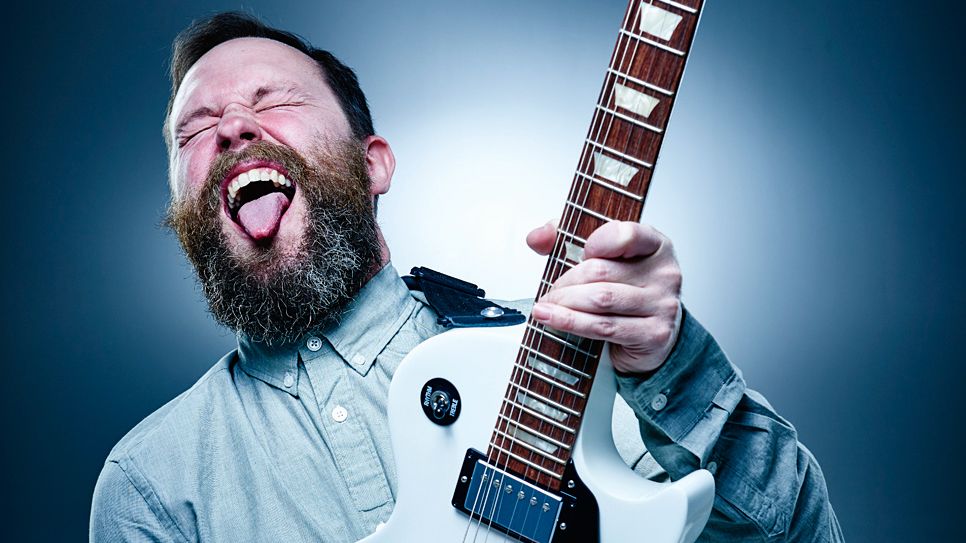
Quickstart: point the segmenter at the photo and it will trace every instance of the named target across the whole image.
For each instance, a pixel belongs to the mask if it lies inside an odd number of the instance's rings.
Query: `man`
[[[173,84],[164,131],[169,151],[172,198],[168,218],[197,274],[214,318],[238,332],[238,349],[225,356],[192,387],[136,426],[110,453],[95,489],[90,534],[92,541],[355,541],[372,532],[393,511],[396,477],[385,411],[388,385],[401,358],[418,343],[442,331],[431,308],[410,293],[391,265],[389,252],[375,219],[376,199],[389,190],[395,162],[388,141],[374,133],[366,101],[353,72],[329,54],[247,16],[228,13],[193,24],[175,39],[171,70]],[[702,541],[839,541],[841,536],[818,465],[788,424],[758,394],[746,389],[743,380],[712,339],[679,304],[681,275],[669,240],[648,226],[614,222],[601,227],[587,240],[584,261],[565,274],[530,311],[537,321],[567,332],[608,341],[621,392],[640,426],[618,434],[618,441],[642,440],[647,447],[622,446],[624,457],[640,474],[676,479],[703,466],[716,474],[715,508]],[[555,236],[552,224],[533,230],[526,240],[535,251],[547,254]]]

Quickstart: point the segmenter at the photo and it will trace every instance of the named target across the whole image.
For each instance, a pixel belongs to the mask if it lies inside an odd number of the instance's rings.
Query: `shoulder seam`
[[[187,543],[189,540],[173,517],[168,513],[161,501],[160,497],[147,480],[138,472],[139,478],[147,488],[148,493],[155,499],[153,500],[149,499],[145,492],[145,488],[140,484],[134,480],[128,470],[120,461],[110,460],[109,462],[116,464],[122,472],[127,480],[142,498],[149,509],[158,521],[166,530],[170,531],[170,526],[173,526],[178,536],[180,536],[181,540]],[[128,465],[131,469],[137,471],[136,465]]]

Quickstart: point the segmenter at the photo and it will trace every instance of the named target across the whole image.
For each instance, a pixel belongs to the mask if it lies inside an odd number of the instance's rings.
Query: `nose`
[[[250,144],[262,140],[262,131],[257,122],[249,112],[239,109],[233,109],[224,113],[218,125],[217,132],[217,142],[221,151],[240,151]]]

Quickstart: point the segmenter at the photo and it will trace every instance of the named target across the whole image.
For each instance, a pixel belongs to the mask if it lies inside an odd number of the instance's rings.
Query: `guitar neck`
[[[558,227],[556,240],[538,289],[537,298],[545,294],[559,277],[582,260],[585,241],[601,224],[614,220],[639,222],[647,193],[700,16],[704,0],[631,0],[627,8]],[[549,329],[530,319],[487,453],[488,461],[538,485],[558,490],[580,426],[604,343]]]

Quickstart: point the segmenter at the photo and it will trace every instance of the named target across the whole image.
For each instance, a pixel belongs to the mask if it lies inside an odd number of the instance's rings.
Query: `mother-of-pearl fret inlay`
[[[633,177],[640,171],[635,167],[604,155],[600,152],[594,152],[594,174],[613,182],[623,186],[628,186]]]
[[[648,3],[642,2],[641,8],[640,25],[640,30],[664,40],[670,40],[679,23],[683,18],[679,15],[675,14]]]
[[[544,374],[572,386],[578,382],[578,378],[546,362],[539,360],[535,354],[531,354],[527,359],[527,363],[528,365]]]
[[[557,446],[531,433],[524,430],[519,426],[514,426],[510,432],[513,437],[538,449],[549,454],[555,454],[558,449]]]
[[[534,411],[558,421],[563,421],[568,417],[567,413],[551,406],[529,395],[522,391],[518,390],[516,397],[516,402]]]
[[[568,242],[565,242],[565,253],[567,259],[578,263],[582,261],[584,256],[584,249],[576,244]]]
[[[653,110],[658,105],[659,100],[651,96],[625,86],[620,84],[615,84],[614,89],[616,106],[632,112],[645,118],[649,116]]]

